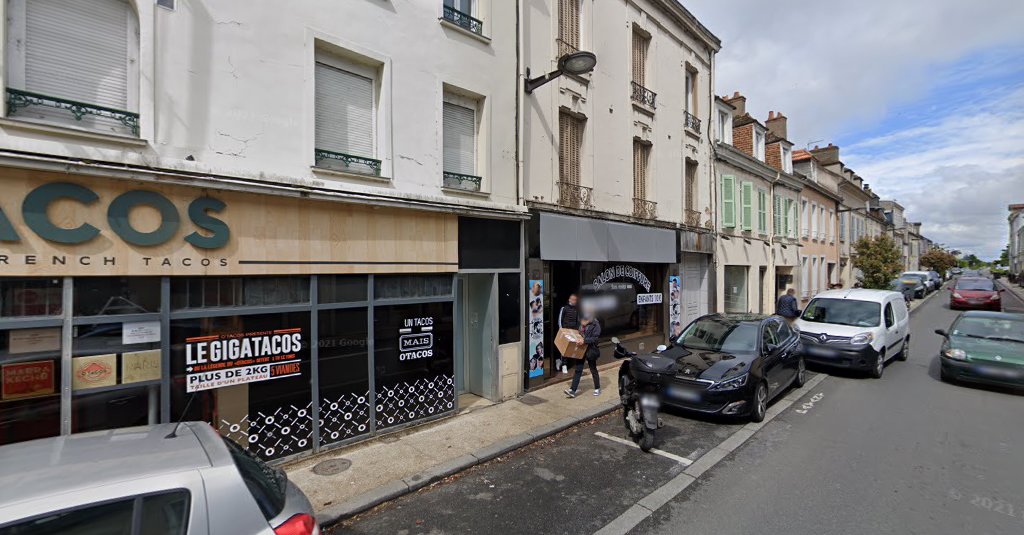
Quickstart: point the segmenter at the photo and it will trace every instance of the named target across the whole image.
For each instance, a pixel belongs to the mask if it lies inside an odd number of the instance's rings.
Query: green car
[[[977,311],[969,311],[959,315],[947,332],[939,328],[935,332],[946,338],[940,351],[941,379],[948,382],[960,381],[1024,389],[1024,314]]]

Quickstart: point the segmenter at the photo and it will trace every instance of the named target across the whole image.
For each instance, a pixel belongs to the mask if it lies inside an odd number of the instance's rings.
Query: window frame
[[[481,100],[464,95],[445,89],[442,96],[442,171],[447,172],[456,173],[456,171],[449,170],[444,168],[445,153],[444,138],[444,104],[449,104],[471,110],[473,113],[473,140],[472,144],[473,152],[473,171],[467,175],[480,177],[482,183],[481,158],[481,140],[482,104]]]
[[[737,224],[736,195],[736,181],[734,175],[721,175],[722,207],[722,224],[723,228],[735,228]]]
[[[768,208],[767,204],[768,194],[766,189],[762,188],[757,188],[758,212],[758,233],[761,235],[768,235]]]
[[[316,139],[316,105],[315,100],[316,64],[322,64],[328,67],[343,71],[353,75],[368,78],[372,83],[371,93],[373,100],[371,107],[372,116],[370,137],[373,147],[371,155],[355,155],[381,161],[380,177],[386,176],[385,165],[382,119],[382,97],[381,93],[383,76],[380,71],[380,67],[354,61],[338,54],[326,50],[318,49],[314,52],[313,71],[314,100],[313,105],[313,149],[332,150],[327,147],[318,147]]]

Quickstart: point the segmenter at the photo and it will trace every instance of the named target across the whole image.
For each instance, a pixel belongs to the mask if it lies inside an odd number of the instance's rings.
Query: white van
[[[910,337],[909,313],[903,297],[900,293],[891,291],[860,289],[841,289],[819,293],[810,301],[796,322],[801,334],[802,350],[805,361],[831,366],[866,371],[876,378],[883,376],[885,362],[891,359],[905,360],[909,357]]]

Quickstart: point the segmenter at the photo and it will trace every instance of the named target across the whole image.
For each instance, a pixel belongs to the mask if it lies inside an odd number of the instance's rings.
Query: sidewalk
[[[570,386],[568,382],[561,382],[527,394],[519,398],[482,408],[418,427],[327,452],[284,466],[290,480],[300,487],[313,504],[320,525],[328,525],[425,486],[472,466],[492,459],[585,421],[612,411],[618,407],[617,384],[618,361],[600,367],[602,396],[592,396],[592,383],[589,371],[585,371],[578,398],[568,400],[562,391]],[[351,462],[350,467],[334,475],[319,475],[313,472],[313,466],[333,458]]]

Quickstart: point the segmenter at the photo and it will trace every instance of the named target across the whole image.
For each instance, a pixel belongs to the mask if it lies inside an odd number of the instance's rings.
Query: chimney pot
[[[739,91],[734,91],[733,98],[738,98],[740,95]]]
[[[819,149],[819,147],[820,146],[816,145],[814,147],[815,150]]]
[[[768,120],[772,120],[775,118],[774,111],[769,111],[768,118]]]

